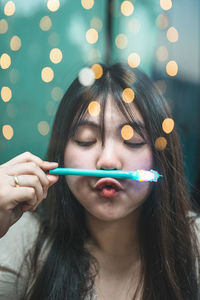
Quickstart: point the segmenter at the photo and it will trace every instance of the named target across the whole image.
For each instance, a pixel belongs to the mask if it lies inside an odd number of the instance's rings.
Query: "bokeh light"
[[[163,10],[167,10],[171,9],[172,5],[172,1],[170,0],[160,0],[160,5]]]
[[[168,18],[167,16],[162,14],[163,13],[160,13],[157,18],[156,21],[156,25],[157,23],[158,28],[162,29],[166,29],[168,25],[169,21],[168,23]]]
[[[133,13],[134,9],[134,7],[132,3],[133,2],[127,1],[123,1],[121,5],[121,11],[124,16],[129,16]]]
[[[176,62],[174,61],[169,61],[166,66],[166,71],[169,76],[176,76],[178,72],[178,66]]]
[[[62,60],[62,52],[59,48],[55,48],[50,51],[50,55],[49,56],[51,61],[55,64],[57,64],[61,62]]]
[[[162,123],[162,127],[163,131],[167,134],[171,133],[174,128],[174,120],[170,118],[166,118]]]
[[[99,102],[95,101],[91,101],[89,105],[88,106],[88,111],[91,116],[97,116],[100,112],[101,109],[100,106]]]
[[[135,94],[133,90],[130,88],[125,88],[122,93],[122,97],[124,101],[124,102],[129,103],[133,102],[134,98],[135,98]]]
[[[155,148],[160,151],[164,150],[165,149],[167,145],[167,141],[166,138],[162,137],[158,137],[155,141]]]
[[[81,3],[83,7],[84,8],[88,10],[92,8],[94,4],[94,0],[81,0]]]
[[[21,47],[21,39],[16,35],[12,37],[10,41],[10,46],[11,50],[16,51],[18,51]]]
[[[13,1],[9,1],[5,4],[4,9],[4,14],[8,16],[12,16],[15,12],[15,5]]]
[[[133,136],[134,132],[133,128],[129,125],[124,125],[121,130],[121,135],[124,140],[130,140]]]
[[[128,40],[125,34],[118,34],[115,40],[115,42],[116,46],[120,49],[124,49],[127,45],[128,44]]]
[[[49,129],[49,125],[48,122],[44,121],[40,121],[42,122],[39,122],[37,127],[40,134],[44,136],[48,134],[50,127]]]
[[[89,68],[83,68],[79,73],[78,78],[80,83],[84,86],[88,86],[92,85],[95,81],[95,75],[93,70]]]
[[[10,101],[10,100],[12,97],[12,92],[10,88],[6,86],[5,86],[1,88],[1,97],[4,102],[6,102]]]
[[[103,73],[103,69],[101,65],[99,64],[93,64],[91,68],[92,69],[94,73],[95,79],[98,79],[102,77]]]
[[[177,41],[178,41],[178,31],[175,29],[177,28],[171,27],[167,30],[166,36],[167,34],[167,39],[170,40],[168,41],[173,43]]]
[[[7,53],[3,53],[1,56],[0,60],[1,68],[4,69],[8,69],[10,67],[11,63],[11,58]]]
[[[98,38],[98,32],[93,28],[89,29],[86,33],[86,39],[88,43],[93,44],[97,42]]]
[[[140,62],[140,58],[139,54],[135,53],[131,53],[128,57],[128,63],[130,67],[135,68],[139,66]]]
[[[1,19],[3,20],[0,20],[0,34],[3,34],[7,32],[8,28],[8,23],[5,19]]]
[[[45,16],[41,18],[40,22],[40,26],[41,30],[46,31],[47,31],[51,28],[52,24],[52,22],[49,16]]]
[[[48,0],[47,3],[47,8],[52,12],[54,12],[58,10],[60,6],[60,1],[58,0]]]
[[[54,87],[51,92],[51,97],[56,101],[60,101],[62,98],[64,93],[62,88],[58,87]]]
[[[161,46],[157,49],[156,53],[157,59],[160,61],[166,61],[168,58],[168,51],[166,47],[165,46]]]
[[[14,135],[14,131],[12,127],[13,126],[11,126],[7,124],[3,126],[2,129],[3,137],[4,135],[5,139],[9,140],[12,139],[13,135]]]
[[[53,72],[52,68],[48,67],[44,67],[41,72],[41,77],[44,82],[48,82],[47,83],[52,81],[54,77],[54,70]]]
[[[101,19],[97,17],[96,17],[92,18],[92,19],[90,23],[91,28],[93,28],[97,30],[98,31],[100,31],[101,30],[103,25]]]

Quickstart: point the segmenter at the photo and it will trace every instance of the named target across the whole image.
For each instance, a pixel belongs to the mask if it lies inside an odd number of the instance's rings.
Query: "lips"
[[[115,189],[117,191],[121,190],[123,189],[120,183],[116,180],[112,178],[103,178],[99,180],[98,181],[95,186],[96,189],[101,190],[104,188],[110,188],[108,187]]]

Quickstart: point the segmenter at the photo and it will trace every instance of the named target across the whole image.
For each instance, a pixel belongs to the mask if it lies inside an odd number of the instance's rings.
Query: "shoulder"
[[[34,213],[30,212],[26,212],[15,224],[11,226],[7,233],[0,239],[0,299],[16,299],[16,287],[17,275],[20,271],[20,290],[23,289],[29,276],[28,271],[29,266],[25,264],[21,270],[21,268],[25,261],[26,254],[32,249],[37,237],[40,228],[40,224],[39,219]]]

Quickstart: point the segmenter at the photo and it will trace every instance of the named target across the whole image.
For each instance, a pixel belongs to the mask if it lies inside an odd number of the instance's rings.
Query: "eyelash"
[[[145,144],[144,142],[138,143],[133,143],[125,141],[124,140],[124,144],[128,145],[130,147],[134,148],[138,148],[144,145]],[[76,141],[76,143],[80,146],[84,147],[88,147],[95,143],[97,141],[88,142],[84,142]]]

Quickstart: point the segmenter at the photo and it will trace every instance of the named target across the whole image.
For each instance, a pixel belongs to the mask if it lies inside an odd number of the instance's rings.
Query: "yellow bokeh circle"
[[[93,44],[97,42],[98,38],[98,32],[93,28],[89,29],[86,33],[86,39],[88,43]]]
[[[10,88],[6,86],[4,86],[3,88],[2,86],[1,93],[1,97],[4,102],[6,102],[10,101],[10,100],[12,97],[12,92]]]
[[[134,9],[134,7],[132,3],[133,2],[127,1],[123,1],[121,5],[121,11],[124,16],[129,16],[133,13]]]
[[[94,0],[81,0],[81,3],[83,7],[84,8],[88,10],[92,8],[94,4]]]
[[[9,1],[5,4],[4,9],[4,14],[8,16],[12,16],[15,12],[15,5],[13,1]]]
[[[60,1],[58,0],[48,0],[47,3],[47,7],[50,11],[54,12],[58,10],[60,6]]]
[[[115,40],[115,42],[116,46],[120,49],[124,49],[127,45],[128,44],[128,40],[125,34],[118,34]]]
[[[174,120],[170,118],[166,118],[162,123],[162,127],[163,131],[167,134],[171,133],[174,128]]]
[[[14,131],[12,127],[13,126],[11,126],[7,124],[3,126],[2,129],[3,137],[4,135],[5,139],[9,140],[12,139],[13,135],[14,135]]]
[[[169,76],[176,76],[178,72],[178,66],[176,62],[174,61],[169,61],[166,66],[166,71]]]
[[[167,144],[167,140],[163,137],[158,137],[155,141],[155,148],[160,151],[164,150],[166,148]]]
[[[46,31],[47,31],[51,28],[52,24],[52,22],[49,16],[45,16],[41,18],[40,22],[40,26],[41,30]]]
[[[134,132],[133,128],[129,125],[124,125],[121,130],[121,135],[124,140],[130,140],[133,136]]]
[[[38,126],[38,132],[39,130],[40,134],[44,136],[48,134],[50,127],[49,129],[49,124],[45,121],[41,121],[40,123],[39,121],[37,128]]]
[[[101,107],[100,109],[100,104],[96,101],[91,101],[89,105],[88,106],[88,111],[91,116],[96,116],[100,113]]]
[[[128,63],[130,67],[135,68],[139,66],[140,62],[140,58],[139,54],[135,53],[131,53],[128,57]]]
[[[11,50],[16,51],[18,51],[21,47],[21,39],[16,35],[12,37],[10,41],[10,46]]]
[[[5,19],[1,19],[3,20],[0,20],[0,34],[3,34],[7,32],[8,28],[8,23]]]
[[[129,103],[133,102],[134,98],[135,98],[135,94],[133,90],[130,88],[125,88],[122,93],[122,97],[124,101],[124,102]]]
[[[10,67],[11,63],[11,58],[7,53],[3,53],[1,56],[0,60],[1,68],[4,69],[8,69]]]
[[[62,60],[62,56],[63,58],[62,53],[62,51],[58,48],[53,48],[50,52],[50,60],[55,64],[57,64],[61,62]]]
[[[49,67],[45,67],[42,69],[41,76],[41,77],[44,82],[48,82],[47,83],[52,81],[54,77],[54,71]]]

